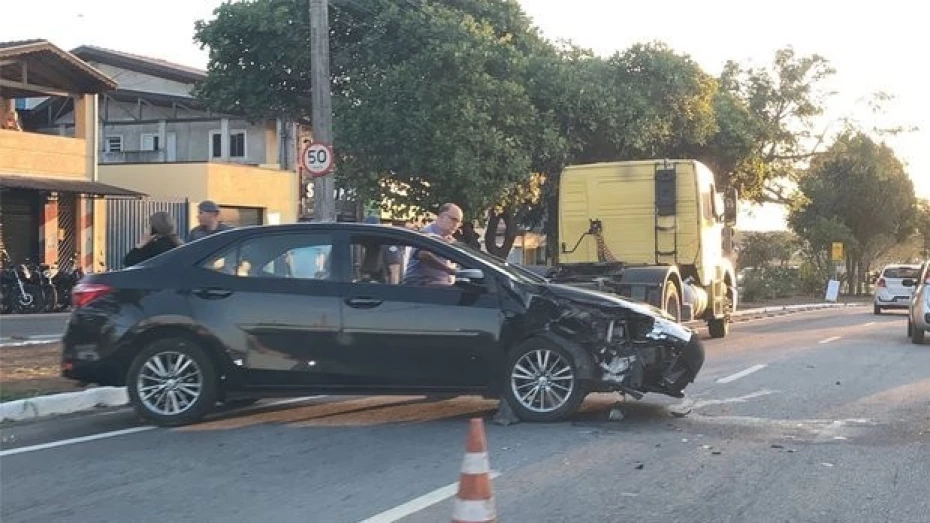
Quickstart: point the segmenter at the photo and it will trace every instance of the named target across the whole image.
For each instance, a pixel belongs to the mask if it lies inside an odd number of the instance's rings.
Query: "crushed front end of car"
[[[543,330],[583,348],[592,359],[593,368],[589,378],[589,392],[622,392],[638,399],[650,392],[681,398],[687,385],[693,382],[704,363],[704,346],[692,330],[677,323],[660,309],[626,300],[617,296],[573,287],[550,284],[541,288],[542,292],[531,299],[527,311],[535,329]]]

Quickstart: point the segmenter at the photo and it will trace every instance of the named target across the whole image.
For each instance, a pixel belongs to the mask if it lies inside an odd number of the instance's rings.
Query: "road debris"
[[[502,426],[508,426],[514,424],[519,423],[519,419],[508,402],[502,398],[499,402],[498,409],[492,419],[495,424]]]

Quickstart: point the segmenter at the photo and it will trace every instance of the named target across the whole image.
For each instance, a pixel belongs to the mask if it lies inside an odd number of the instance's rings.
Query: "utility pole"
[[[312,133],[313,141],[323,143],[332,146],[333,140],[330,65],[329,29],[328,18],[328,0],[309,0],[309,8],[311,47],[311,75]],[[330,173],[314,179],[314,221],[331,222],[336,221],[335,189],[334,175]]]

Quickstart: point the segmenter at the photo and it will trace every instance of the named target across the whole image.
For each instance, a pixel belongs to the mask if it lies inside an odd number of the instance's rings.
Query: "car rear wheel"
[[[544,338],[532,338],[522,343],[511,352],[507,368],[507,381],[504,393],[505,398],[521,420],[533,422],[550,422],[563,420],[577,411],[586,396],[585,385],[579,378],[577,364],[571,353],[554,343]]]
[[[215,367],[207,354],[195,342],[182,338],[165,338],[151,343],[136,356],[127,374],[127,390],[131,404],[140,416],[160,426],[178,426],[193,423],[203,418],[215,405],[218,391]]]
[[[874,305],[873,307],[873,311],[874,315],[880,315],[882,312],[882,308],[877,305]]]

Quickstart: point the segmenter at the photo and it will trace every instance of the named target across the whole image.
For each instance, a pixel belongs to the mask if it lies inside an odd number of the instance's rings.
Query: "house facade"
[[[296,172],[296,126],[277,120],[250,122],[234,114],[215,113],[204,107],[192,94],[195,85],[207,76],[203,71],[157,59],[90,46],[80,46],[71,53],[119,83],[117,88],[100,95],[98,113],[98,173],[101,181],[147,194],[147,202],[111,202],[108,210],[123,223],[111,223],[108,232],[111,248],[108,267],[118,268],[122,256],[145,231],[146,212],[154,208],[171,212],[182,230],[196,225],[196,203],[206,199],[215,200],[222,207],[221,220],[233,226],[253,225],[297,221],[299,209],[299,182]],[[43,117],[42,128],[44,132],[70,136],[74,134],[76,113],[68,103],[50,98],[34,110]]]
[[[97,124],[100,95],[117,89],[116,80],[44,39],[0,43],[0,246],[4,254],[4,262],[21,263],[33,261],[61,268],[76,262],[89,273],[105,265],[106,249],[106,201],[119,198],[138,199],[145,194],[101,182],[98,169],[99,128]],[[45,128],[34,109],[48,101],[71,108],[71,133],[62,136]]]

